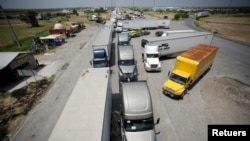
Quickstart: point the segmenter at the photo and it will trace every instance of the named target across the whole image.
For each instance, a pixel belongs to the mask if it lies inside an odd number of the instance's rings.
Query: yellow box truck
[[[218,49],[218,47],[202,44],[200,44],[194,47],[193,47],[189,50],[177,56],[175,66],[173,71],[168,73],[169,75],[169,79],[164,82],[163,87],[163,93],[171,96],[172,97],[176,97],[183,98],[189,86],[195,82],[200,76],[206,72],[206,70],[210,69],[212,65]]]

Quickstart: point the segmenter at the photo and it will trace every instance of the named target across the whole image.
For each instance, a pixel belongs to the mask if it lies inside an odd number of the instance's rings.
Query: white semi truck
[[[110,68],[90,68],[84,71],[83,71],[81,76],[77,82],[55,126],[49,138],[49,141],[68,141],[72,140],[77,141],[81,141],[85,140],[90,141],[110,141],[111,110],[112,100],[111,86],[110,75]]]
[[[159,59],[161,57],[174,57],[196,45],[201,44],[211,45],[212,39],[213,39],[213,35],[212,33],[204,32],[188,32],[184,33],[177,33],[169,34],[168,36],[160,37],[154,37],[142,39],[142,44],[141,42],[142,48],[142,57],[146,71],[160,71],[160,67],[161,65]],[[157,57],[158,55],[158,59],[157,61]]]
[[[185,51],[198,44],[205,44],[210,45],[212,41],[213,37],[213,34],[208,32],[188,32],[186,33],[179,33],[169,34],[168,36],[160,37],[153,37],[145,38],[141,40],[142,52],[144,52],[145,45],[153,46],[157,45],[158,47],[159,55],[160,57],[164,56],[175,57],[180,53]]]
[[[168,19],[142,19],[138,20],[127,20],[119,21],[118,24],[121,24],[123,29],[121,30],[128,30],[134,28],[151,29],[162,28],[166,28],[168,29],[170,25],[170,20]]]
[[[159,55],[158,46],[156,45],[151,46],[147,45],[145,45],[144,51],[142,57],[143,55],[143,59],[145,70],[148,71],[161,71],[161,64],[159,60]]]

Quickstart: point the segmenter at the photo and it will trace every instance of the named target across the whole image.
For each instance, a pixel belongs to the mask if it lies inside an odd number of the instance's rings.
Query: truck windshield
[[[159,58],[159,54],[147,54],[147,58]]]
[[[129,45],[128,41],[119,41],[119,45]]]
[[[171,80],[178,83],[183,84],[185,84],[187,79],[181,76],[177,75],[173,73],[172,73],[170,77],[170,81]]]
[[[93,63],[94,68],[106,67],[107,65],[107,61],[105,60],[94,60]]]
[[[119,63],[119,65],[124,66],[130,66],[135,64],[134,60],[121,60],[117,63]]]
[[[154,127],[154,123],[153,118],[147,118],[149,119],[135,120],[124,120],[124,126],[126,131],[131,132],[144,131],[148,130],[152,130]]]

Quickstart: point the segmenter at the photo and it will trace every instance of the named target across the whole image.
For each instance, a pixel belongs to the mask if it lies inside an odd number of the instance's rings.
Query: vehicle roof
[[[0,53],[0,61],[1,59],[0,64],[0,70],[4,68],[20,54],[25,54],[26,53],[26,54],[30,52],[1,52]]]
[[[177,69],[176,69],[172,72],[174,73],[182,76],[186,78],[187,78],[191,75],[190,74],[184,71]]]
[[[50,136],[49,141],[68,141],[73,139],[76,140],[100,141],[104,138],[106,130],[105,125],[110,113],[106,113],[105,107],[112,104],[111,96],[111,92],[109,68],[89,68],[84,70],[78,80],[64,108]]]
[[[96,49],[93,51],[93,55],[94,59],[99,58],[105,58],[106,56],[106,50],[101,48],[100,49]]]
[[[118,34],[119,39],[124,40],[128,40],[129,38],[129,33],[127,32],[122,32]]]
[[[118,53],[119,57],[118,55],[119,59],[134,59],[134,55],[133,46],[131,45],[124,45],[126,46],[122,45],[124,46],[118,46],[119,48],[119,55]]]
[[[110,44],[110,40],[111,42],[110,38],[112,38],[111,33],[112,33],[112,29],[110,28],[105,27],[101,29],[99,33],[96,37],[94,41],[93,42],[93,46],[107,45]]]
[[[139,81],[135,82],[125,82],[121,83],[122,91],[122,96],[124,107],[124,115],[131,118],[138,118],[143,116],[144,118],[152,117],[153,113],[153,112],[150,93],[147,85],[146,81]]]
[[[196,46],[185,52],[184,52],[181,54],[179,56],[193,60],[200,62],[201,61],[208,56],[214,52],[218,50],[218,48],[217,47],[203,44],[200,44]]]
[[[153,37],[143,38],[148,41],[150,45],[150,42],[155,42],[165,40],[170,40],[175,39],[189,37],[187,38],[194,36],[208,35],[212,35],[212,33],[206,32],[187,32],[183,33],[171,33],[166,36],[160,37]]]

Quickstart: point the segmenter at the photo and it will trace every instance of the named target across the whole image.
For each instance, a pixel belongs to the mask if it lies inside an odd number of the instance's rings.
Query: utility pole
[[[15,40],[19,48],[20,48],[21,45],[15,32],[11,24],[5,14],[3,9],[1,5],[0,4],[0,9],[5,19],[8,24],[9,27],[12,33],[13,37]]]

